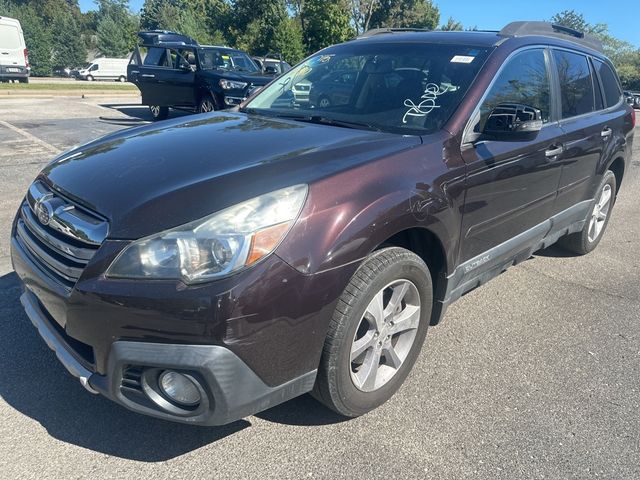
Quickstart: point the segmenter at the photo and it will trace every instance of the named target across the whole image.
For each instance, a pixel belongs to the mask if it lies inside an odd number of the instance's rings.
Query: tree
[[[346,3],[341,0],[306,0],[304,5],[306,19],[304,36],[307,44],[308,51],[313,52],[333,44],[343,42],[353,37],[355,33],[352,29]]]
[[[233,2],[230,16],[233,20],[230,30],[231,41],[238,47],[248,51],[253,54],[264,55],[271,53],[282,53],[285,59],[295,63],[304,55],[302,45],[302,36],[301,29],[289,18],[286,0],[237,0]]]
[[[461,22],[457,21],[452,17],[449,17],[447,23],[442,25],[440,29],[444,31],[461,31],[463,30],[463,26]]]
[[[603,23],[591,24],[585,19],[584,15],[573,10],[566,10],[554,15],[551,19],[552,22],[556,23],[593,35],[602,42],[605,54],[611,59],[617,70],[622,83],[623,87],[629,89],[640,88],[640,50],[636,50],[630,43],[616,38],[609,33],[607,25]]]
[[[226,43],[225,39],[228,32],[228,20],[229,4],[223,0],[145,0],[141,13],[141,28],[149,30],[158,29],[171,30],[191,37],[200,43]]]
[[[371,15],[369,26],[372,28],[422,28],[432,30],[438,27],[440,19],[440,15],[438,7],[434,4],[432,0],[378,0]]]
[[[139,26],[139,19],[128,10],[128,0],[95,0],[99,7],[97,17],[97,48],[104,56],[119,57],[124,57],[132,50],[136,43],[136,36]]]
[[[75,67],[84,64],[86,60],[87,52],[85,44],[83,40],[80,28],[77,21],[70,13],[66,12],[59,15],[55,18],[51,29],[52,33],[52,48],[53,64],[58,66],[69,67]]]
[[[20,21],[23,31],[27,48],[29,52],[29,60],[32,68],[30,73],[34,76],[48,76],[52,75],[51,33],[34,7],[27,4],[16,6],[9,3],[9,8],[2,13],[7,14],[12,17],[16,18]]]

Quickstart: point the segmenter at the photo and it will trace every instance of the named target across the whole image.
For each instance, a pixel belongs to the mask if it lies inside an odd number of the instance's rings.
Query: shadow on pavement
[[[129,119],[123,119],[119,117],[111,119],[104,118],[108,121],[119,121],[126,120],[135,121],[135,120],[147,122],[152,122],[153,118],[147,106],[139,104],[111,103],[100,104],[102,107],[114,110],[131,118]],[[176,118],[189,115],[191,114],[185,111],[170,109],[169,118]]]
[[[533,256],[547,257],[558,258],[567,258],[574,257],[577,255],[561,248],[558,244],[554,244],[543,250],[538,250],[540,251],[535,252]]]
[[[92,395],[68,374],[38,335],[21,308],[19,300],[21,289],[15,272],[0,277],[0,374],[0,397],[15,409],[37,421],[56,439],[109,455],[146,462],[158,462],[171,459],[222,439],[250,426],[249,421],[241,420],[222,427],[201,427],[184,425],[155,419],[134,413],[104,398]]]

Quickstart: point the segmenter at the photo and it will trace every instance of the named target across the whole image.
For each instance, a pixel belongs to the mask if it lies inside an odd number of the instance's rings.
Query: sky
[[[603,8],[603,0],[537,0],[531,1],[503,0],[436,0],[433,2],[439,6],[441,14],[441,23],[445,23],[450,16],[459,21],[466,27],[476,26],[480,29],[489,30],[499,30],[508,23],[515,20],[547,20],[556,13],[565,10],[573,9],[583,14],[589,23],[605,23],[609,25],[610,33],[620,39],[625,40],[640,48],[639,0],[618,0],[614,2],[615,8]],[[95,8],[94,0],[79,0],[82,12]],[[131,11],[138,12],[145,0],[130,0]]]

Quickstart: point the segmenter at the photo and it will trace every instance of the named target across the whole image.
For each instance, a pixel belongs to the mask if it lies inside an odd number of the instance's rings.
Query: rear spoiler
[[[193,46],[199,46],[199,43],[191,37],[170,31],[162,30],[154,30],[150,31],[142,31],[137,34],[141,41],[142,45],[149,46],[160,46],[165,43]]]

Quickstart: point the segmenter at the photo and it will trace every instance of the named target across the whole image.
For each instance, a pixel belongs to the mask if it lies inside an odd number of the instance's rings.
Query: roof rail
[[[428,32],[433,30],[428,29],[412,28],[373,28],[375,29],[370,29],[358,36],[357,38],[365,38],[382,34],[396,33],[411,32]]]
[[[538,35],[562,39],[587,47],[603,53],[603,47],[601,41],[593,35],[582,32],[560,24],[538,21],[518,21],[510,23],[503,28],[498,34],[504,37],[517,37]]]

